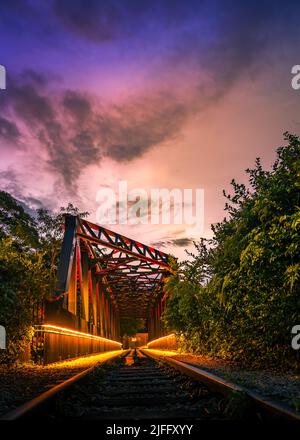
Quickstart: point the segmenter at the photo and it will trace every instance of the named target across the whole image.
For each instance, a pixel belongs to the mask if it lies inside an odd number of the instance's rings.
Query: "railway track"
[[[188,420],[224,420],[231,419],[263,420],[271,418],[293,418],[291,414],[278,411],[272,411],[251,398],[238,388],[232,389],[225,383],[212,377],[202,377],[201,381],[191,366],[181,363],[174,364],[152,357],[141,351],[132,350],[105,364],[88,369],[45,393],[3,417],[1,419],[11,420],[36,417],[55,420],[70,419],[93,420],[165,420],[169,419]]]

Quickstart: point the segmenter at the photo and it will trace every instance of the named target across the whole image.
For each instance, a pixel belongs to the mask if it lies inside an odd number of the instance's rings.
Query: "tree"
[[[121,321],[121,335],[132,336],[139,332],[144,332],[145,330],[145,323],[143,319],[133,318],[128,318],[123,318]]]
[[[0,190],[0,238],[11,237],[20,248],[27,249],[31,247],[37,247],[39,239],[36,227],[36,222],[24,209],[17,201],[6,192]]]
[[[61,246],[64,232],[63,225],[64,227],[64,215],[69,214],[83,218],[87,217],[89,213],[85,211],[81,212],[78,208],[69,203],[67,207],[61,207],[58,213],[52,212],[46,209],[37,209],[37,218],[36,225],[40,246],[44,253],[44,264],[48,271],[48,282],[51,292],[53,292],[56,280],[56,275]]]
[[[212,241],[201,240],[195,244],[196,254],[190,254],[192,261],[186,261],[178,268],[177,273],[167,280],[166,289],[173,289],[173,294],[163,318],[167,326],[183,334],[186,348],[228,359],[235,359],[253,365],[264,363],[288,365],[297,365],[297,356],[290,346],[290,332],[300,315],[300,214],[299,210],[300,168],[300,142],[297,136],[285,133],[287,145],[277,150],[277,157],[271,171],[264,171],[259,158],[256,161],[255,168],[246,170],[249,176],[249,187],[232,181],[233,195],[224,194],[227,200],[225,207],[228,216],[221,222],[212,226],[214,236]]]
[[[14,361],[28,340],[30,333],[30,327],[32,323],[32,308],[35,303],[42,300],[47,290],[47,273],[43,262],[44,254],[40,247],[40,243],[35,221],[14,198],[1,190],[0,195],[0,323],[6,327],[8,345],[7,350],[1,352],[0,361],[5,362]]]
[[[8,345],[7,350],[1,351],[0,362],[14,362],[29,341],[34,323],[33,309],[40,304],[53,292],[59,255],[63,233],[64,214],[69,213],[75,215],[86,216],[87,212],[81,212],[71,204],[56,213],[43,209],[38,210],[36,218],[32,218],[24,209],[19,202],[3,190],[0,194],[0,324],[5,326],[7,334]]]

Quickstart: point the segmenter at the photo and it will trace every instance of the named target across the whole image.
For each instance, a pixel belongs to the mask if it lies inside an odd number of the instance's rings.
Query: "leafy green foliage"
[[[291,347],[291,327],[299,323],[300,309],[300,210],[300,142],[298,137],[286,133],[285,138],[288,145],[277,150],[277,158],[271,171],[264,171],[258,158],[255,168],[247,171],[249,178],[249,187],[232,181],[233,195],[224,194],[227,200],[225,208],[229,215],[223,221],[213,226],[214,238],[195,243],[196,254],[190,254],[192,261],[186,261],[172,270],[173,274],[168,278],[165,288],[170,298],[163,319],[167,328],[175,330],[182,335],[183,345],[185,349],[243,362],[253,366],[270,365],[283,365],[291,367],[297,365],[297,354]]]
[[[139,332],[145,332],[145,324],[144,319],[134,318],[123,318],[121,321],[121,332],[122,336],[126,335],[127,336],[132,336]]]
[[[34,250],[24,250],[10,238],[1,238],[0,243],[0,321],[6,328],[8,345],[6,350],[1,352],[0,362],[9,362],[15,360],[24,348],[30,337],[33,314],[32,307],[43,299],[47,292],[47,271],[44,266],[43,257],[42,252]]]
[[[38,234],[36,230],[36,223],[18,202],[6,192],[0,190],[0,238],[6,237],[10,237],[21,246],[28,248],[31,246],[35,247],[38,243]]]
[[[66,208],[61,207],[58,213],[53,213],[46,209],[38,209],[37,212],[36,227],[39,239],[39,243],[44,255],[44,262],[45,266],[48,270],[48,283],[51,291],[53,292],[56,280],[56,273],[58,265],[61,246],[64,231],[62,226],[64,225],[64,215],[69,214],[83,218],[88,217],[88,212],[81,212],[76,206],[75,208],[70,202]]]
[[[24,209],[21,204],[7,193],[0,191],[0,324],[5,326],[7,333],[7,350],[0,352],[0,362],[14,362],[25,347],[31,335],[33,322],[33,309],[53,292],[60,248],[63,234],[62,225],[64,221],[63,217],[64,213],[84,216],[88,213],[82,213],[71,204],[66,208],[61,208],[60,212],[56,214],[43,209],[38,210],[36,218],[32,218]]]

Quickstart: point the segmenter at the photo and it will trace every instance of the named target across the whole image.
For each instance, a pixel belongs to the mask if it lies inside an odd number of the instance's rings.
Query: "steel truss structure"
[[[120,338],[120,321],[132,318],[144,320],[147,326],[150,339],[163,335],[160,319],[161,314],[165,306],[166,299],[163,294],[163,281],[169,270],[169,255],[151,247],[78,217],[66,215],[65,220],[65,230],[61,253],[57,287],[54,302],[48,305],[48,316],[52,322],[71,325],[75,329],[115,340]]]

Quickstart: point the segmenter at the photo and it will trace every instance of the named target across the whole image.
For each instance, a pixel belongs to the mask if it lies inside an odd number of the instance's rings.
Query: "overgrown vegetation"
[[[31,217],[18,202],[6,192],[0,191],[0,324],[5,326],[7,333],[7,349],[0,352],[0,363],[7,363],[15,361],[24,349],[29,340],[33,323],[33,309],[54,291],[56,271],[63,232],[62,227],[64,212],[83,216],[88,213],[82,213],[70,203],[67,208],[63,208],[57,213],[51,213],[43,208],[36,211],[36,218]]]
[[[145,324],[144,319],[140,318],[133,318],[127,317],[129,318],[123,318],[121,321],[121,335],[124,336],[132,336],[140,332],[146,332]]]
[[[173,272],[166,282],[165,288],[169,298],[168,305],[163,317],[164,324],[168,329],[176,330],[180,338],[182,348],[186,350],[242,362],[250,366],[299,367],[299,353],[291,348],[291,327],[300,323],[300,211],[300,142],[298,137],[285,133],[287,145],[277,150],[277,158],[270,172],[263,170],[260,160],[256,160],[255,168],[247,170],[249,178],[249,187],[232,181],[233,195],[224,193],[227,200],[225,208],[228,214],[227,218],[212,227],[214,237],[210,240],[201,239],[195,246],[195,253],[190,255],[191,259],[180,264],[173,262]]]
[[[251,366],[277,366],[292,367],[299,366],[299,352],[291,349],[291,327],[300,323],[300,211],[300,142],[298,137],[286,133],[287,146],[278,149],[276,160],[270,172],[264,170],[258,158],[255,168],[247,171],[249,178],[249,187],[232,181],[233,195],[225,194],[227,218],[213,226],[214,238],[210,240],[201,239],[195,246],[195,251],[188,260],[178,265],[175,260],[172,265],[173,272],[166,282],[165,289],[169,297],[167,308],[162,318],[166,327],[177,332],[183,349],[241,362]],[[36,217],[30,216],[18,202],[5,192],[0,192],[0,324],[5,326],[7,331],[8,349],[0,352],[0,362],[10,362],[15,361],[29,339],[33,319],[33,307],[54,292],[56,272],[63,231],[60,226],[63,222],[63,213],[86,216],[71,204],[54,214],[44,209],[37,210]],[[122,324],[122,333],[130,335],[141,329],[141,322],[126,320]]]

